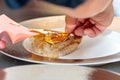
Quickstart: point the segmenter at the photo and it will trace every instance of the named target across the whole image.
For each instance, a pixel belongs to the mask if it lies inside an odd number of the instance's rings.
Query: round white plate
[[[99,36],[95,38],[83,37],[82,41],[78,48],[74,51],[68,55],[61,57],[58,58],[61,59],[86,59],[99,58],[108,56],[113,55],[114,55],[120,52],[120,37],[119,37],[115,34],[119,34],[113,31],[106,31],[106,32]],[[30,39],[29,38],[25,40],[24,39],[23,45],[25,49],[34,54],[39,55],[40,55],[40,53],[36,53],[33,49],[31,43],[32,43]],[[57,30],[63,30],[61,29],[57,28],[59,29]]]
[[[87,65],[92,66],[101,65],[114,62],[120,61],[120,52],[117,53],[119,54],[114,53],[110,55],[112,56],[100,57],[100,58],[84,59],[67,59],[68,57],[65,59],[58,59],[50,60],[49,58],[41,57],[43,56],[38,56],[34,54],[32,54],[24,48],[22,42],[20,42],[16,44],[8,44],[5,49],[1,50],[0,52],[5,55],[16,59],[28,62],[37,63],[49,64],[58,65],[58,64],[61,65]],[[53,17],[38,18],[25,21],[21,23],[23,25],[28,28],[37,29],[41,28],[46,29],[56,28],[61,27],[59,28],[64,27],[65,27],[65,20],[64,22],[65,16],[51,16]],[[113,32],[108,32],[100,36],[100,37],[103,41],[105,37],[105,40],[110,40],[110,41],[113,45],[112,45],[108,47],[113,47],[114,44],[113,43],[120,45],[120,33],[112,31]],[[103,48],[100,50],[105,50],[105,46],[100,47]],[[90,52],[86,53],[88,55],[89,53]],[[108,43],[107,41],[107,45],[109,45]],[[80,47],[82,45],[81,43]],[[82,54],[81,51],[80,54]],[[96,40],[95,42],[97,42]],[[91,45],[90,43],[89,45]],[[102,54],[101,52],[100,54]],[[116,29],[116,26],[115,27]],[[113,52],[113,49],[112,50]]]
[[[25,66],[21,66],[8,68],[0,70],[0,80],[120,80],[120,74],[104,70],[100,69],[92,68],[88,67],[72,66],[59,66],[61,65],[57,66],[43,65],[29,65]]]

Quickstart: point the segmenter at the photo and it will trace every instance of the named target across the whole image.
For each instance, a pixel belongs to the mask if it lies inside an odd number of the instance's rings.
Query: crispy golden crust
[[[62,42],[56,43],[52,43],[54,44],[49,43],[44,40],[44,35],[37,35],[33,37],[32,48],[33,46],[34,51],[41,55],[52,58],[54,58],[66,55],[70,53],[76,49],[80,43],[82,38],[81,36],[77,37],[79,36],[75,36],[73,35],[71,36],[66,40]]]

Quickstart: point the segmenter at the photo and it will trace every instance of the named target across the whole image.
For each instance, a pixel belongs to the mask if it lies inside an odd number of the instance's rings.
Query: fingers
[[[84,36],[85,35],[91,37],[95,37],[102,33],[106,28],[107,27],[103,27],[97,24],[94,23],[96,22],[91,22],[88,20],[84,22],[82,26],[77,27],[74,32],[77,36]]]
[[[84,29],[82,27],[84,26],[76,28],[77,29],[73,32],[78,36],[82,36],[86,34],[84,34]]]
[[[6,44],[11,42],[11,41],[7,33],[5,32],[1,32],[0,35],[0,49],[2,49],[6,47]]]
[[[87,28],[84,30],[84,34],[90,37],[95,37],[101,33],[98,29],[95,28],[95,26],[91,28]]]
[[[1,32],[0,35],[0,42],[1,40],[7,42],[5,43],[10,43],[11,41],[11,40],[7,32]]]
[[[66,32],[70,33],[73,32],[73,31],[77,25],[77,19],[69,16],[66,16],[65,20],[66,24],[66,30],[65,28]]]
[[[6,46],[6,42],[2,40],[0,42],[0,49],[4,49]]]
[[[71,33],[73,33],[78,36],[86,36],[84,35],[91,37],[95,37],[102,33],[107,27],[102,26],[99,24],[98,24],[94,21],[90,19],[79,19],[73,18],[69,16],[66,16],[66,32]]]

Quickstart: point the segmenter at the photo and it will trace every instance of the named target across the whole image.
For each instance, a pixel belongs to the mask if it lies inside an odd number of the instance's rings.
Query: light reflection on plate
[[[116,32],[110,31],[106,31],[106,32],[99,36],[95,38],[83,37],[83,39],[81,43],[77,49],[70,54],[62,57],[59,57],[59,59],[88,59],[97,58],[104,57],[116,54],[119,52],[120,52],[120,43],[119,39],[120,39],[118,36],[117,42],[114,37],[116,36],[113,36],[117,33]],[[35,52],[32,47],[31,45],[31,41],[28,37],[28,39],[24,40],[23,45],[26,50],[34,54],[42,56],[41,55],[41,54]],[[58,30],[63,30],[59,28],[58,28]]]
[[[28,65],[26,66],[22,66],[12,67],[0,70],[1,77],[0,78],[2,80],[120,80],[120,74],[113,72],[112,72],[105,70],[94,68],[87,67],[77,66],[62,66],[58,65],[60,66],[54,65],[55,66],[47,65]]]

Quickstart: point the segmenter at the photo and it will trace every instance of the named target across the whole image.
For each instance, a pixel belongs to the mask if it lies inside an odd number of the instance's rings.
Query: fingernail
[[[5,47],[5,42],[4,41],[0,41],[0,49],[4,49]]]
[[[90,21],[92,24],[96,24],[95,23],[91,18]]]
[[[74,32],[72,31],[75,29],[76,25],[66,25],[65,31],[68,33]]]
[[[93,30],[88,28],[89,29],[85,29],[84,32],[87,36],[91,37],[95,37],[96,35]]]
[[[84,34],[83,33],[79,31],[80,32],[76,31],[75,32],[74,31],[75,35],[80,36],[84,36]]]

